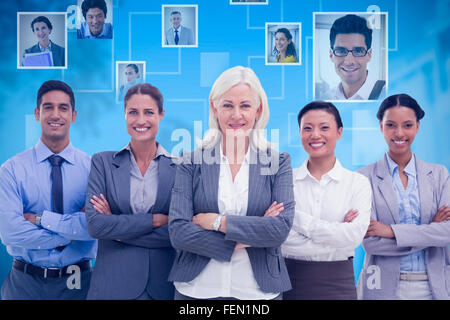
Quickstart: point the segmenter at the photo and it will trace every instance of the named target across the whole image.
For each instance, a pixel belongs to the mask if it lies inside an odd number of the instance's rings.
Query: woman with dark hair
[[[50,52],[52,56],[52,66],[65,66],[65,49],[62,47],[57,45],[49,39],[49,35],[51,34],[53,27],[50,21],[47,17],[43,16],[37,16],[31,23],[31,28],[38,40],[37,44],[25,50],[23,56],[24,58],[30,54],[34,54],[44,52]],[[22,65],[29,66],[33,66],[26,63],[24,64],[22,61]]]
[[[137,65],[133,63],[126,65],[124,73],[126,77],[126,83],[120,86],[119,91],[118,98],[119,102],[123,100],[126,92],[134,85],[142,83],[142,77],[141,77],[139,69]]]
[[[279,28],[275,33],[275,43],[274,52],[277,56],[276,61],[278,63],[297,63],[297,55],[296,50],[294,44],[292,40],[292,35],[287,28]]]
[[[419,122],[424,116],[424,112],[415,99],[406,94],[398,94],[386,98],[382,103],[377,114],[382,132],[389,150],[380,161],[360,169],[360,172],[368,177],[372,184],[373,200],[371,220],[363,245],[366,253],[364,265],[358,284],[358,296],[363,299],[405,299],[409,300],[436,299],[450,299],[450,207],[450,178],[447,169],[443,166],[421,161],[410,149],[419,128]]]
[[[174,291],[173,284],[167,281],[169,271],[172,265],[175,254],[169,239],[168,228],[168,214],[172,188],[175,176],[175,166],[170,155],[156,140],[159,124],[164,115],[163,98],[158,89],[148,84],[139,84],[129,89],[125,97],[125,110],[126,128],[132,140],[118,152],[108,151],[95,154],[92,158],[86,201],[87,228],[92,237],[99,239],[97,258],[87,299],[173,299]]]
[[[354,249],[359,246],[363,239],[369,224],[372,197],[368,179],[362,175],[343,168],[335,154],[336,143],[342,136],[343,125],[338,111],[332,103],[321,101],[315,101],[308,104],[299,112],[298,119],[302,144],[309,157],[300,167],[293,170],[295,205],[295,213],[293,225],[288,237],[282,247],[282,252],[286,262],[293,289],[283,294],[286,300],[318,300],[357,299],[353,267]]]

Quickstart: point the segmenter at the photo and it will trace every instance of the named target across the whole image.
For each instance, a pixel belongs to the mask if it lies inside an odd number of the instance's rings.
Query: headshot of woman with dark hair
[[[30,54],[34,54],[44,52],[50,52],[52,58],[52,62],[50,66],[65,66],[65,51],[64,47],[59,46],[50,40],[49,37],[52,32],[53,28],[52,24],[48,18],[44,16],[37,16],[31,23],[31,30],[35,35],[38,41],[38,43],[31,47],[25,50],[23,54],[23,58],[27,57]],[[22,62],[22,65],[29,66],[34,66],[27,63]]]
[[[173,158],[156,139],[160,124],[164,117],[163,96],[157,88],[148,83],[134,85],[128,90],[124,99],[125,126],[131,141],[119,151],[105,151],[93,155],[86,199],[86,210],[87,228],[92,237],[99,239],[97,257],[87,299],[128,300],[172,300],[174,295],[174,286],[167,279],[175,254],[169,239],[168,226],[168,214],[176,168]]]
[[[297,63],[297,53],[294,44],[292,40],[292,35],[287,28],[279,28],[275,33],[275,40],[274,53],[277,57],[276,58],[276,63]]]
[[[120,86],[118,96],[118,101],[122,102],[125,96],[125,95],[130,88],[137,84],[141,84],[143,81],[139,68],[136,63],[131,63],[126,66],[124,71],[125,77],[125,83]]]
[[[373,202],[370,224],[363,245],[366,254],[363,268],[358,284],[359,299],[406,300],[415,300],[450,299],[449,285],[450,267],[450,207],[450,177],[446,166],[421,161],[410,148],[419,130],[419,124],[425,113],[415,99],[406,94],[397,94],[387,98],[382,102],[377,114],[380,124],[380,128],[386,142],[388,150],[382,159],[359,170],[363,174],[370,179],[373,193]]]

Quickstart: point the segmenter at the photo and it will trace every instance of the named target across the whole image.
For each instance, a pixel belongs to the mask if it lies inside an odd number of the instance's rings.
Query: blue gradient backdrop
[[[41,130],[32,116],[38,88],[45,80],[56,79],[65,81],[74,89],[78,116],[71,130],[72,143],[89,154],[106,150],[116,150],[124,146],[129,139],[124,126],[123,105],[115,103],[115,60],[142,60],[147,62],[146,80],[159,88],[164,95],[166,114],[160,126],[159,140],[169,151],[180,142],[171,140],[173,129],[184,128],[191,133],[190,146],[194,147],[194,121],[203,121],[202,128],[196,130],[199,137],[207,128],[207,101],[211,84],[221,72],[231,66],[240,65],[253,67],[268,94],[271,113],[268,129],[279,129],[279,149],[291,153],[294,167],[300,166],[307,156],[301,147],[296,116],[300,108],[312,100],[312,22],[313,12],[364,12],[377,6],[381,12],[388,12],[389,48],[388,58],[389,94],[408,93],[417,99],[426,113],[414,144],[414,151],[423,160],[442,164],[450,169],[450,108],[449,72],[450,66],[450,0],[387,0],[381,1],[325,0],[319,1],[269,0],[269,5],[229,5],[229,0],[167,1],[113,0],[114,40],[77,40],[75,31],[68,31],[68,68],[64,70],[16,70],[17,12],[68,12],[69,22],[73,20],[76,1],[4,0],[0,2],[0,28],[3,32],[2,49],[0,53],[0,163],[36,143]],[[379,159],[386,150],[375,116],[379,102],[364,103],[338,103],[345,129],[336,151],[338,157],[345,167],[354,170]],[[161,4],[198,4],[198,48],[161,48]],[[301,44],[302,66],[264,66],[265,38],[264,26],[266,22],[302,22]],[[12,258],[7,254],[4,246],[0,244],[0,283],[10,270]],[[358,247],[355,259],[355,275],[359,275],[365,251]]]

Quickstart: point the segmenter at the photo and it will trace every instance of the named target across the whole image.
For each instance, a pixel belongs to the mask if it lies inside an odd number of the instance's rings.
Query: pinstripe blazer
[[[397,299],[396,292],[398,287],[400,275],[400,256],[425,249],[425,258],[431,291],[435,299],[450,299],[450,222],[432,223],[433,218],[438,209],[445,204],[450,204],[450,178],[447,170],[444,166],[423,162],[415,156],[421,209],[421,224],[400,224],[398,205],[391,176],[389,172],[386,156],[377,162],[358,171],[368,177],[371,182],[373,193],[372,218],[392,227],[395,234],[395,240],[381,237],[368,237],[362,242],[366,253],[363,269],[358,282],[359,299]]]
[[[131,166],[130,153],[126,148],[119,152],[103,152],[95,154],[92,158],[86,201],[87,228],[92,237],[100,239],[98,243],[98,252],[88,294],[88,299],[135,299],[146,290],[155,299],[173,299],[174,289],[173,284],[166,280],[176,252],[172,247],[169,238],[167,224],[154,229],[152,214],[157,213],[168,214],[170,201],[170,191],[173,185],[176,169],[172,159],[161,155],[158,162],[158,188],[155,203],[149,211],[145,212],[132,214],[130,203],[130,176]],[[104,194],[111,208],[112,215],[106,215],[96,212],[90,201],[93,195],[99,196],[100,193]]]
[[[210,151],[199,149],[185,156],[182,164],[178,165],[172,196],[169,217],[169,233],[172,244],[178,251],[169,277],[170,281],[187,282],[193,280],[205,267],[212,258],[221,261],[230,261],[237,242],[252,246],[246,248],[256,281],[263,292],[284,292],[292,288],[280,247],[287,237],[293,222],[295,203],[293,193],[293,182],[290,156],[286,153],[280,154],[272,150],[270,152],[271,166],[264,154],[251,151],[250,156],[248,205],[246,216],[227,216],[227,234],[204,229],[192,223],[192,217],[197,213],[214,212],[219,213],[218,204],[218,184],[220,168],[220,153],[217,148],[211,150],[211,156],[216,160],[212,165],[200,160]],[[262,217],[272,201],[283,202],[285,210],[277,217]]]

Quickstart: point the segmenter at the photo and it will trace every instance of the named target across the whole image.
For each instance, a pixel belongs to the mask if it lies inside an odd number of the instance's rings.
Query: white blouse
[[[369,180],[361,174],[343,168],[337,158],[334,167],[322,177],[319,181],[311,175],[307,168],[307,159],[300,168],[293,169],[295,205],[295,215],[293,225],[287,239],[281,248],[284,257],[298,260],[315,261],[332,261],[345,260],[354,255],[354,249],[360,245],[369,226],[372,201],[372,193]],[[350,209],[358,210],[359,214],[351,223],[344,222],[344,217]]]

